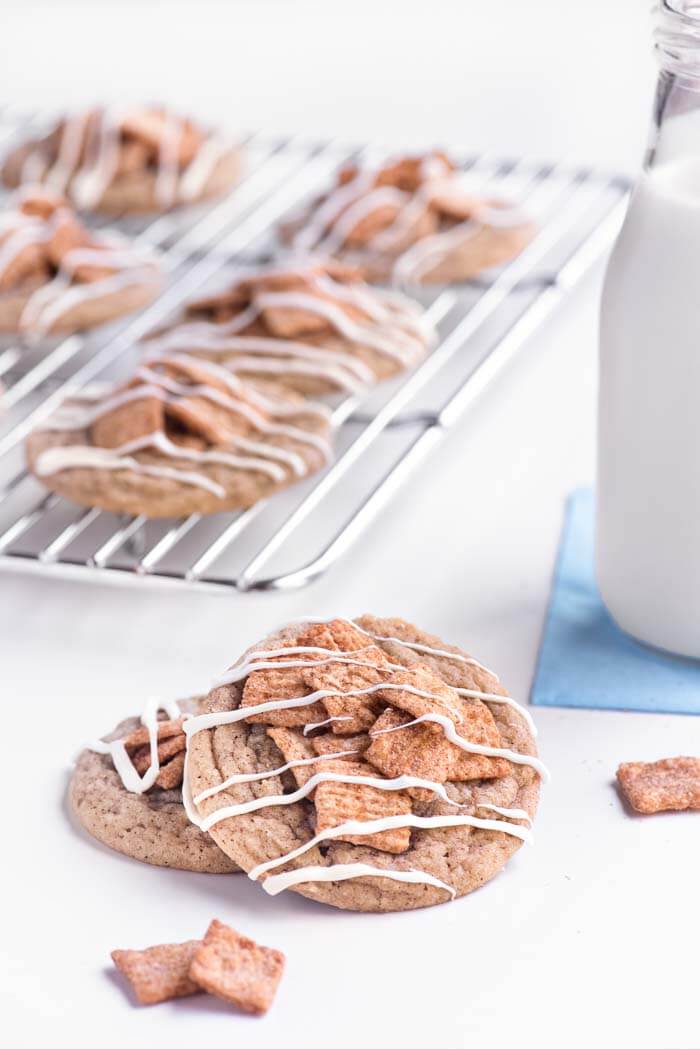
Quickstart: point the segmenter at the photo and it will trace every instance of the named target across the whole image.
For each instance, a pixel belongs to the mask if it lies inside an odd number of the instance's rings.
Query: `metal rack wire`
[[[39,350],[8,339],[0,345],[0,380],[5,386],[0,417],[0,563],[95,580],[150,580],[245,591],[299,587],[317,578],[341,558],[409,476],[411,471],[436,445],[608,246],[620,223],[630,186],[624,178],[575,166],[487,156],[458,158],[475,186],[494,196],[512,197],[526,204],[539,223],[539,234],[520,256],[488,277],[457,287],[421,290],[419,296],[441,336],[435,349],[414,371],[382,385],[367,396],[332,401],[337,428],[337,458],[323,472],[242,512],[157,521],[81,508],[45,491],[23,468],[23,439],[68,395],[89,381],[119,378],[129,372],[138,339],[170,317],[188,297],[246,265],[268,259],[274,250],[274,230],[278,220],[322,188],[338,165],[361,156],[381,157],[386,151],[340,144],[251,136],[246,141],[247,173],[234,193],[214,205],[196,207],[150,220],[124,218],[115,224],[139,241],[164,250],[171,269],[168,290],[141,314],[83,336],[69,336]],[[0,151],[35,128],[42,118],[0,111]]]

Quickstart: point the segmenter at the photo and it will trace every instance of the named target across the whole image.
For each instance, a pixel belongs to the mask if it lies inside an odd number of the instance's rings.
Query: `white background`
[[[285,595],[216,595],[98,587],[11,573],[0,574],[3,817],[0,938],[2,1026],[8,1045],[207,1045],[210,1039],[267,1048],[306,1039],[342,1048],[386,1040],[404,1047],[533,1044],[549,1049],[616,1043],[646,1049],[697,1049],[697,816],[630,817],[611,784],[618,761],[700,751],[698,719],[538,710],[543,755],[555,774],[544,795],[535,848],[523,848],[504,875],[462,902],[413,914],[377,917],[341,914],[288,895],[271,900],[244,879],[158,871],[99,848],[69,825],[63,799],[70,759],[79,745],[138,708],[147,693],[186,694],[203,686],[250,642],[284,619],[303,613],[399,613],[466,647],[497,668],[516,696],[528,695],[566,494],[593,473],[597,272],[481,401],[342,565],[307,591]],[[477,149],[578,159],[634,171],[643,151],[653,83],[647,0],[517,0],[413,3],[252,0],[232,3],[6,3],[0,33],[0,73],[6,100],[28,105],[82,103],[95,97],[164,98],[246,129],[466,144]],[[288,954],[288,970],[273,1012],[264,1020],[245,1019],[205,997],[144,1010],[132,1007],[108,965],[109,949],[197,937],[214,915]]]

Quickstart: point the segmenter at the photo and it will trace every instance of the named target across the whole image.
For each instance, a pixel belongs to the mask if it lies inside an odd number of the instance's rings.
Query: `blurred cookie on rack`
[[[417,364],[437,337],[420,305],[398,293],[367,286],[356,269],[345,265],[304,260],[279,266],[267,266],[241,276],[220,291],[189,304],[178,323],[144,343],[148,355],[178,351],[215,362],[234,375],[253,380],[270,378],[299,393],[313,395],[335,392],[358,393]]]
[[[154,299],[163,285],[163,274],[159,257],[152,250],[136,246],[111,231],[93,232],[85,228],[62,197],[41,187],[31,187],[18,193],[6,210],[0,213],[0,331],[19,333],[33,340],[51,334],[82,331],[139,309]]]
[[[11,188],[28,183],[38,183],[68,196],[78,210],[124,213],[158,212],[221,195],[234,185],[240,173],[240,150],[227,137],[163,106],[115,106],[85,110],[62,118],[45,137],[23,143],[8,155],[2,167],[2,181]]]
[[[68,400],[28,438],[26,448],[29,467],[48,489],[78,503],[111,511],[155,517],[173,517],[245,508],[321,468],[332,456],[329,408],[307,400],[273,382],[245,382],[218,365],[180,352],[156,357],[139,367],[127,382],[85,389]]]
[[[227,873],[238,868],[215,844],[210,837],[198,829],[189,819],[184,808],[182,790],[186,748],[182,717],[198,710],[198,700],[192,699],[165,703],[148,701],[142,717],[127,718],[101,740],[87,746],[77,758],[69,789],[69,801],[73,814],[88,833],[103,844],[130,857],[155,865],[200,872]]]
[[[279,229],[282,242],[298,252],[311,252],[357,266],[368,281],[390,281],[398,285],[423,284],[447,284],[466,280],[517,256],[536,234],[534,223],[524,212],[503,200],[473,193],[451,160],[440,151],[417,155],[404,155],[378,166],[347,165],[340,170],[334,184]]]

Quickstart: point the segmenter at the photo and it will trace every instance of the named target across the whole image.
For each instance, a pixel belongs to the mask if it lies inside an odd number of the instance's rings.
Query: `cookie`
[[[403,284],[448,284],[467,280],[518,255],[536,234],[534,224],[522,211],[499,199],[477,197],[465,188],[455,167],[444,154],[436,152],[418,156],[403,156],[377,167],[346,166],[338,174],[336,184],[292,219],[284,223],[280,230],[281,241],[295,251],[327,256],[358,268],[367,280]]]
[[[102,231],[98,234],[84,228],[61,196],[36,188],[17,195],[10,208],[0,214],[0,331],[19,333],[32,340],[47,335],[85,330],[141,308],[154,299],[162,288],[163,276],[158,257],[153,251],[135,247],[116,234]]]
[[[64,118],[43,138],[22,144],[5,159],[1,172],[3,183],[11,188],[26,184],[40,184],[69,197],[78,209],[115,214],[157,212],[221,195],[234,185],[240,174],[239,149],[223,136],[203,127],[191,119],[164,108],[143,106],[87,110]]]
[[[529,836],[545,769],[537,757],[530,713],[511,699],[494,674],[465,653],[401,619],[382,619],[366,615],[354,620],[294,622],[251,648],[224,676],[202,704],[201,714],[187,721],[188,770],[184,787],[190,812],[225,852],[272,895],[287,888],[334,907],[363,911],[405,910],[441,903],[472,891],[493,877]]]
[[[172,518],[195,513],[204,514],[247,507],[321,468],[331,457],[329,410],[271,382],[245,383],[220,366],[182,353],[155,357],[139,368],[128,383],[106,389],[88,390],[69,401],[28,437],[26,448],[29,467],[47,488],[77,503],[115,512]]]
[[[156,713],[152,706],[142,719],[134,717],[123,721],[93,749],[85,749],[78,757],[69,787],[69,799],[72,811],[85,830],[103,844],[133,858],[156,865],[198,872],[229,873],[239,868],[220,850],[209,836],[198,829],[187,817],[182,800],[182,773],[184,765],[185,741],[180,714],[197,710],[197,700],[187,700],[174,705],[170,712],[175,717],[159,719],[158,772],[153,783],[144,790],[142,777],[154,778],[148,772],[151,760],[148,730],[144,723]],[[116,741],[123,741],[116,751],[122,775],[115,765],[110,746]]]
[[[350,268],[331,263],[298,262],[286,268],[270,266],[242,276],[222,291],[190,304],[178,324],[144,343],[147,355],[181,351],[216,362],[234,374],[247,379],[273,379],[288,388],[309,396],[334,392],[358,393],[417,364],[436,337],[418,304],[397,293],[371,288]]]

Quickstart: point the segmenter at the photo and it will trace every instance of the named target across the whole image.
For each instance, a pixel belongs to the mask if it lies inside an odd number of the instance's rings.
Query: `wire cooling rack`
[[[142,313],[84,336],[65,337],[39,349],[7,338],[0,345],[0,380],[5,388],[0,416],[0,563],[95,580],[154,580],[243,591],[300,587],[320,576],[342,557],[422,461],[611,243],[621,220],[629,190],[627,180],[615,174],[525,158],[455,155],[475,189],[523,203],[538,222],[539,234],[519,257],[485,277],[457,287],[420,290],[417,295],[440,334],[436,347],[417,369],[379,387],[367,396],[331,400],[337,430],[335,461],[320,473],[244,511],[157,521],[81,508],[45,490],[24,468],[23,445],[28,432],[42,423],[64,397],[88,382],[125,377],[136,359],[135,341],[170,318],[187,298],[221,282],[239,267],[268,259],[274,253],[276,223],[320,190],[339,165],[354,159],[380,160],[388,151],[369,146],[353,147],[337,142],[251,136],[245,141],[246,175],[233,194],[218,203],[190,208],[150,220],[127,217],[110,222],[142,243],[161,248],[169,262],[170,280],[167,291]],[[0,152],[41,128],[42,118],[0,109]]]

